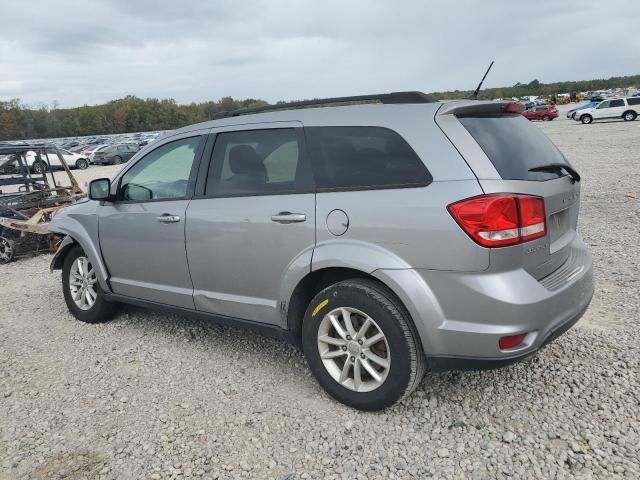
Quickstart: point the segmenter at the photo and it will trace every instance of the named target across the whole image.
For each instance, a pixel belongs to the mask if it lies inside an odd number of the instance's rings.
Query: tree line
[[[23,103],[18,99],[7,101],[0,101],[0,140],[9,140],[66,137],[124,133],[146,131],[169,130],[211,119],[216,113],[244,108],[266,105],[264,100],[250,98],[241,100],[226,96],[219,100],[181,105],[172,99],[138,98],[134,96],[129,96],[100,105],[65,108],[59,108],[56,102],[50,105],[42,104],[35,107]],[[507,98],[534,95],[540,96],[583,91],[640,86],[640,75],[582,81],[556,82],[547,84],[534,80],[526,84],[518,83],[510,87],[492,88],[481,90],[479,99]],[[469,98],[473,90],[464,91],[457,90],[453,91],[431,93],[437,99]]]

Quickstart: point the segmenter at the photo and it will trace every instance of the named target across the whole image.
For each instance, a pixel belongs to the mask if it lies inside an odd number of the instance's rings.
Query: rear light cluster
[[[520,194],[501,193],[497,194],[488,194],[470,198],[452,204],[447,207],[450,213],[463,230],[476,242],[485,247],[502,247],[526,242],[546,236],[546,228],[544,201],[542,197]]]

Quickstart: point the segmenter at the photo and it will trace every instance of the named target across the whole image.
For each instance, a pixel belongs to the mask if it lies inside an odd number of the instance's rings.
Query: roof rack
[[[240,109],[232,111],[226,111],[220,112],[212,116],[212,119],[218,119],[243,115],[281,110],[285,110],[342,103],[361,102],[372,102],[377,101],[384,104],[432,103],[437,101],[432,97],[422,92],[416,91],[407,91],[403,92],[394,92],[390,93],[330,98],[290,102],[251,108]]]

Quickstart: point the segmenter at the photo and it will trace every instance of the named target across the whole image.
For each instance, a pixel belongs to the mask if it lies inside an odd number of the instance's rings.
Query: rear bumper
[[[575,324],[587,309],[594,291],[593,269],[590,251],[577,234],[571,244],[572,251],[567,263],[547,277],[538,281],[523,269],[498,272],[456,272],[425,270],[398,270],[373,272],[396,292],[411,314],[421,339],[425,354],[434,366],[443,365],[447,368],[459,368],[471,365],[476,368],[485,364],[491,367],[515,362],[535,352]],[[522,344],[508,350],[501,350],[498,344],[500,337],[527,333]]]
[[[427,357],[428,365],[432,371],[467,370],[484,370],[495,369],[505,367],[526,359],[536,353],[547,345],[552,342],[575,325],[584,314],[588,306],[564,323],[548,331],[540,346],[536,349],[523,354],[509,357],[496,358],[468,357]]]

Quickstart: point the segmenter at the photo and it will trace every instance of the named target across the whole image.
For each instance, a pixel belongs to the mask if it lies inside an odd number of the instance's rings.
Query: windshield
[[[551,164],[568,164],[565,158],[557,148],[544,134],[540,129],[520,114],[507,114],[505,115],[477,116],[470,116],[458,117],[461,123],[479,145],[492,163],[502,178],[506,180],[518,180],[541,181],[557,178],[564,175],[560,172],[529,172],[530,168]]]

